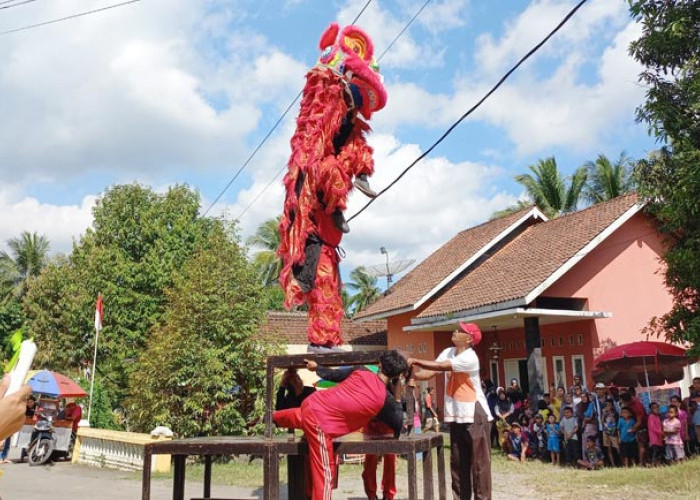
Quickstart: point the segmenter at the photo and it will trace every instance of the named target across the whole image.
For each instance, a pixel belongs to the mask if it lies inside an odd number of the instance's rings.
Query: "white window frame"
[[[572,369],[572,373],[574,376],[578,374],[582,377],[582,381],[585,385],[586,375],[585,357],[582,355],[572,355],[571,357]],[[577,373],[576,366],[576,360],[580,360],[582,369],[581,373]]]
[[[553,372],[553,383],[556,385],[558,381],[557,380],[558,375],[556,363],[559,361],[561,362],[562,370],[563,374],[562,375],[561,385],[568,391],[568,385],[566,373],[565,360],[565,356],[552,356]]]

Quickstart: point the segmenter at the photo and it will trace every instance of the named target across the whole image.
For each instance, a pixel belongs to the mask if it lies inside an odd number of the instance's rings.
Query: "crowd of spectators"
[[[700,398],[700,377],[693,379],[689,398],[681,399],[678,395],[671,396],[665,405],[653,400],[646,408],[634,388],[620,388],[597,383],[590,393],[579,376],[575,376],[574,385],[568,388],[551,386],[534,409],[514,378],[507,389],[487,386],[487,396],[492,413],[495,417],[492,433],[492,445],[501,449],[510,461],[538,460],[592,470],[605,466],[654,466],[676,463],[700,452],[700,413],[697,409]]]

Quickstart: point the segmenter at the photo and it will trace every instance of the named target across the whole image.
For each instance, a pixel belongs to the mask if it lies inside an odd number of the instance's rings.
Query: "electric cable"
[[[28,30],[39,27],[73,19],[93,14],[138,2],[141,0],[129,0],[127,1],[83,12],[59,18],[18,28],[0,32],[0,36],[12,33]]]
[[[465,119],[485,102],[510,76],[514,72],[528,59],[533,55],[555,34],[560,30],[588,0],[581,0],[562,20],[552,31],[515,64],[482,98],[446,130],[438,140],[433,143],[429,148],[404,169],[396,179],[378,193],[376,197],[370,200],[357,212],[347,219],[348,223],[358,216],[370,206],[373,202],[397,183],[409,170],[430,153]]]
[[[37,1],[38,0],[23,0],[16,3],[14,3],[10,5],[4,5],[11,2],[6,1],[1,3],[0,4],[0,10],[8,9]]]
[[[256,155],[289,112],[301,97],[303,92],[302,88],[298,93],[291,103],[287,107],[272,127],[263,138],[241,166],[236,172],[226,185],[203,213],[202,217],[206,216],[209,212],[227,191],[250,162]],[[351,23],[354,25],[372,1],[373,0],[367,0],[367,1]]]
[[[430,2],[432,0],[426,0],[414,15],[402,29],[393,39],[382,53],[377,60],[378,63],[380,61],[388,51],[404,33],[415,20],[418,16]],[[267,190],[279,176],[283,173],[286,168],[286,164],[274,176],[243,210],[236,219],[238,221]],[[354,24],[357,19],[358,15],[353,23]],[[363,9],[360,13],[364,12],[364,7]]]

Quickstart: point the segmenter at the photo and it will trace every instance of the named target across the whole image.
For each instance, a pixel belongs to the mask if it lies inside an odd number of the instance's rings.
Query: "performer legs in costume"
[[[375,419],[387,425],[392,431],[395,438],[399,437],[403,423],[401,407],[397,399],[400,376],[407,371],[406,359],[393,349],[381,355],[379,372],[375,374],[362,366],[356,366],[339,370],[334,370],[318,366],[314,361],[307,361],[307,369],[317,372],[324,379],[339,382],[337,386],[312,394],[303,401],[301,408],[290,409],[273,413],[273,419],[279,427],[291,427],[301,422],[308,445],[312,482],[312,500],[330,500],[333,481],[333,451],[332,440],[366,426]]]

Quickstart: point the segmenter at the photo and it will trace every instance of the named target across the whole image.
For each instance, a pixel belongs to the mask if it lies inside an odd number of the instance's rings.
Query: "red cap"
[[[482,338],[482,333],[478,326],[474,323],[459,322],[459,326],[462,331],[471,335],[473,340],[472,342],[473,346],[477,346],[481,342]]]

